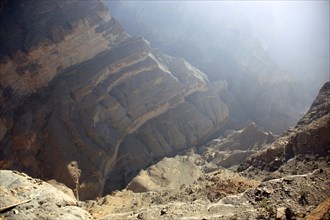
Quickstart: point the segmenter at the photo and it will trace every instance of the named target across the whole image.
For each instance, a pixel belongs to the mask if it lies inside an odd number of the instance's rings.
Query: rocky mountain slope
[[[330,215],[329,199],[330,195],[329,132],[323,131],[329,127],[329,96],[330,86],[329,81],[323,87],[308,113],[301,119],[296,128],[273,141],[271,135],[260,131],[252,124],[240,131],[232,131],[225,137],[220,137],[199,148],[193,148],[180,153],[180,155],[172,158],[166,158],[145,170],[132,180],[125,190],[120,191],[94,201],[88,201],[83,205],[95,218],[102,219],[240,219],[328,219]],[[245,162],[240,165],[238,170],[242,170],[246,165],[251,166],[242,172],[236,172],[235,166],[242,162],[233,158],[230,169],[223,168],[223,164],[228,164],[228,157],[222,157],[225,155],[236,158],[238,148],[243,152],[265,148],[261,152],[257,152]],[[318,139],[307,138],[298,144],[293,146],[296,151],[285,160],[281,160],[285,155],[288,143],[284,141],[288,136],[299,137],[304,132],[309,132]],[[265,152],[282,152],[278,154],[270,154]]]
[[[152,47],[144,38],[128,36],[101,1],[34,1],[8,0],[0,2],[0,70],[0,219],[166,219],[328,219],[330,211],[329,122],[329,99],[330,83],[326,83],[311,108],[295,127],[278,138],[270,132],[264,132],[258,124],[251,122],[238,129],[229,119],[230,111],[221,98],[230,98],[226,93],[227,83],[221,80],[211,84],[206,75],[183,59],[169,56]]]
[[[273,171],[278,169],[283,164],[290,159],[295,157],[298,155],[312,154],[318,157],[328,157],[330,153],[330,142],[329,138],[330,130],[330,82],[326,82],[321,89],[318,96],[313,103],[310,109],[302,119],[297,123],[296,127],[290,130],[274,142],[271,147],[264,150],[253,156],[240,166],[238,170],[242,171],[248,168],[258,168]]]
[[[200,71],[182,59],[168,56],[150,47],[147,41],[139,37],[129,37],[109,13],[107,8],[99,1],[4,1],[1,8],[1,20],[5,32],[1,32],[1,41],[4,45],[1,52],[1,109],[0,113],[1,143],[0,163],[2,169],[18,169],[36,177],[44,179],[55,179],[74,189],[77,197],[81,199],[94,198],[115,189],[123,188],[140,170],[160,159],[184,149],[200,145],[212,135],[220,131],[227,120],[229,114],[226,106],[209,84],[207,77]],[[15,18],[7,15],[12,13],[18,14]],[[14,38],[8,37],[7,32],[13,33]]]
[[[328,149],[329,145],[329,136],[321,132],[319,138],[328,141],[327,145],[322,145],[318,148],[311,142],[309,151],[305,151],[305,146],[299,145],[293,158],[282,162],[277,170],[272,171],[266,166],[257,166],[253,164],[247,169],[242,172],[236,172],[234,163],[229,170],[222,167],[221,162],[228,160],[220,154],[234,155],[237,149],[244,151],[266,149],[249,158],[239,169],[256,160],[258,156],[261,162],[266,152],[275,148],[283,149],[286,145],[282,140],[289,134],[284,134],[272,143],[267,141],[274,137],[269,134],[260,131],[252,124],[239,131],[226,131],[227,135],[214,140],[199,148],[192,148],[181,152],[175,157],[165,158],[147,169],[140,172],[129,184],[126,189],[115,192],[95,200],[76,201],[71,190],[55,181],[44,182],[15,171],[0,170],[0,192],[2,199],[0,205],[0,218],[19,219],[23,216],[30,218],[48,218],[96,219],[281,219],[285,220],[294,219],[307,219],[312,220],[329,219],[330,213],[330,171],[329,154],[320,154],[320,149]],[[329,115],[329,98],[330,84],[326,83],[309,111],[297,126],[301,129],[305,126],[316,131],[322,128],[323,124],[310,122],[310,120],[317,121]],[[290,132],[291,135],[300,135],[302,130],[297,129]],[[268,156],[277,162],[279,155]]]

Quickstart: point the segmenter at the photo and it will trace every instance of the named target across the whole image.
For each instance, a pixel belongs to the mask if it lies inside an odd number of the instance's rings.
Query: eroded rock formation
[[[292,158],[299,155],[313,155],[317,157],[329,157],[330,151],[330,81],[324,84],[310,109],[302,119],[297,123],[296,127],[288,131],[279,138],[268,148],[251,157],[239,167],[240,172],[250,167],[255,168],[273,171],[277,170],[282,165],[287,161]]]
[[[53,1],[48,4],[42,1],[31,2],[9,1],[4,3],[1,16],[8,19],[6,13],[20,11],[17,20],[3,22],[18,24],[18,29],[27,27],[25,22],[29,22],[38,27],[28,35],[16,33],[15,37],[23,44],[10,45],[1,52],[1,139],[0,167],[22,170],[36,177],[47,179],[54,178],[74,190],[80,199],[92,198],[122,187],[141,169],[164,157],[189,147],[198,146],[221,129],[229,114],[226,106],[211,88],[205,75],[182,59],[171,57],[151,48],[148,42],[139,37],[128,37],[100,1],[81,1],[73,2]],[[1,36],[1,41],[11,41],[5,36]]]

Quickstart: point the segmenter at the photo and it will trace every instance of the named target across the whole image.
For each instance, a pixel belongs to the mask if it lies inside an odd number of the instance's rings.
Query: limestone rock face
[[[330,95],[330,81],[324,84],[310,109],[302,119],[298,122],[296,127],[284,134],[279,138],[268,148],[254,155],[241,165],[238,170],[243,171],[251,166],[253,167],[273,171],[277,170],[280,166],[288,160],[298,155],[303,155],[310,154],[325,157],[329,157],[330,149]]]
[[[5,31],[1,32],[1,42],[6,43],[1,48],[0,55],[2,59],[1,66],[1,85],[3,89],[10,87],[19,95],[23,95],[32,93],[48,84],[62,69],[88,59],[123,40],[126,36],[116,21],[109,15],[108,10],[101,2],[85,2],[81,3],[72,1],[43,1],[39,3],[20,1],[9,1],[4,3],[5,7],[2,12],[1,21]],[[19,16],[17,19],[13,19],[8,16],[9,12]]]
[[[127,38],[127,34],[122,29],[115,19],[112,18],[108,12],[108,8],[98,1],[63,1],[59,0],[53,1],[22,1],[18,0],[10,1],[1,1],[0,22],[1,29],[0,36],[1,45],[0,50],[0,102],[1,106],[0,113],[0,141],[3,137],[5,132],[11,128],[13,121],[13,113],[16,108],[22,104],[24,97],[33,93],[42,88],[47,87],[50,81],[68,67],[88,59],[117,44]]]
[[[68,2],[56,1],[48,6],[42,1],[33,2],[24,7],[20,1],[12,3],[8,1],[3,7],[1,16],[5,16],[5,12],[18,8],[23,11],[22,15],[40,22],[45,17],[50,24],[54,24],[55,35],[48,39],[43,31],[32,33],[33,42],[28,42],[28,49],[12,46],[1,52],[2,57],[1,68],[1,108],[0,133],[1,141],[0,168],[14,168],[22,170],[33,176],[48,179],[54,178],[70,187],[80,199],[94,198],[115,189],[122,188],[142,169],[167,155],[171,155],[183,149],[200,145],[213,134],[221,130],[229,115],[226,105],[222,102],[217,93],[212,90],[205,75],[182,59],[168,56],[150,47],[149,43],[140,37],[128,37],[118,24],[108,13],[106,8],[98,1],[86,1]],[[25,68],[22,75],[17,74],[17,70],[36,62],[38,68]],[[16,61],[17,54],[23,54],[25,58],[24,65]],[[35,7],[35,13],[29,14],[31,6]],[[48,29],[53,25],[39,24]],[[58,15],[65,16],[58,21]],[[70,31],[65,25],[69,22]],[[33,70],[36,76],[31,78]],[[24,36],[15,35],[25,40]]]

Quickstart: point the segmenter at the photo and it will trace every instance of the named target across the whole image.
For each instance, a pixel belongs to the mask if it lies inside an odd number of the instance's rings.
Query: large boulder
[[[165,158],[156,164],[152,166],[150,166],[147,170],[143,170],[131,181],[127,187],[127,189],[136,192],[159,191],[164,190],[175,189],[179,189],[181,186],[191,184],[195,181],[201,176],[202,172],[195,163],[194,158],[186,156],[177,156],[174,158]]]
[[[77,206],[78,203],[71,190],[62,185],[63,191],[41,180],[32,178],[26,174],[15,171],[7,170],[0,170],[0,219],[16,219],[14,220],[24,219],[92,219],[89,213],[83,209]]]

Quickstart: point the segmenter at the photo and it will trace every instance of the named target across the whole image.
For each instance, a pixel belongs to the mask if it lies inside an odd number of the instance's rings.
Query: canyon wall
[[[129,36],[109,13],[107,8],[100,1],[6,1],[1,4],[0,18],[5,31],[0,34],[1,40],[4,44],[0,52],[1,64],[0,159],[0,169],[18,169],[38,178],[49,179],[54,178],[70,187],[80,199],[90,199],[123,187],[143,168],[166,156],[171,155],[186,148],[201,145],[212,135],[222,130],[225,125],[229,115],[227,107],[222,101],[218,93],[213,90],[204,74],[181,58],[170,57],[150,47],[149,43],[142,38]],[[7,16],[14,13],[16,17]]]

